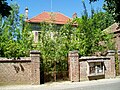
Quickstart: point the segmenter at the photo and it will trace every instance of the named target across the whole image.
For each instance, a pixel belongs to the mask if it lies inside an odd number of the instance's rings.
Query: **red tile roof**
[[[57,24],[65,24],[70,21],[70,18],[58,12],[42,12],[42,13],[28,20],[27,21],[27,22],[34,23],[47,22],[49,22]]]

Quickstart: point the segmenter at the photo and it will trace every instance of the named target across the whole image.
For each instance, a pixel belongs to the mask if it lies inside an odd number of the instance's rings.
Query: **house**
[[[38,41],[38,34],[40,31],[40,24],[41,22],[52,23],[56,24],[58,26],[63,26],[63,25],[68,23],[71,19],[72,18],[70,18],[67,16],[66,16],[63,14],[59,12],[43,12],[40,14],[30,19],[28,19],[28,10],[26,7],[26,15],[25,13],[26,17],[26,22],[30,23],[32,27],[32,31],[34,36],[34,42],[37,43]]]
[[[113,24],[104,30],[105,32],[112,33],[114,36],[115,44],[115,48],[118,50],[120,50],[120,28],[118,24],[119,23],[115,23]]]
[[[117,50],[119,63],[119,70],[118,68],[119,71],[118,72],[120,76],[120,27],[118,23],[115,23],[113,24],[103,31],[109,32],[107,33],[112,33],[114,37],[113,38],[115,42],[115,47]]]

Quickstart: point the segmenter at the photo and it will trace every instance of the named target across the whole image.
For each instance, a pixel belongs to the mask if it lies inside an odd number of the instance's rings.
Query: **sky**
[[[78,17],[80,17],[83,12],[83,7],[82,0],[14,0],[10,1],[12,0],[8,0],[6,1],[10,4],[11,3],[17,3],[20,7],[20,11],[19,9],[20,14],[24,14],[25,13],[25,9],[27,6],[29,10],[28,17],[29,19],[35,16],[36,16],[41,13],[45,11],[48,12],[58,12],[62,13],[67,16],[71,18],[73,17],[71,16],[75,13],[77,13]],[[103,4],[104,0],[99,0],[98,2],[92,3],[92,7],[96,10],[101,9]],[[90,3],[89,5],[89,0],[84,0],[87,8],[88,13],[90,13],[91,7]],[[52,1],[52,5],[51,3]]]

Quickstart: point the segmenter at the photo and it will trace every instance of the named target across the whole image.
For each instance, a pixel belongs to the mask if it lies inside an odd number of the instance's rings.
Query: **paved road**
[[[120,90],[120,81],[118,82],[116,82],[103,84],[92,85],[86,86],[74,87],[75,88],[63,89],[66,90]]]
[[[120,90],[120,78],[115,78],[117,79],[110,79],[96,80],[92,81],[76,82],[73,83],[69,82],[60,82],[52,83],[41,85],[22,85],[6,86],[2,86],[1,85],[0,90]]]

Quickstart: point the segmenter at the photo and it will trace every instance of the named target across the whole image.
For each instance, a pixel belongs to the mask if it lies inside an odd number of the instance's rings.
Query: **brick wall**
[[[31,53],[30,57],[22,58],[21,58],[18,60],[4,58],[0,58],[0,85],[3,84],[40,84],[40,52],[36,51],[31,51]]]
[[[88,71],[87,70],[87,66],[88,66],[86,61],[81,61],[79,62],[80,66],[80,81],[84,81],[89,80],[88,76],[87,75]]]
[[[119,69],[118,73],[120,76],[120,49],[116,52],[118,52],[118,56],[119,64]]]
[[[116,76],[115,65],[115,56],[114,58],[115,52],[112,50],[111,49],[108,53],[108,55],[103,57],[103,56],[98,57],[94,56],[80,57],[80,59],[78,53],[79,52],[73,51],[72,53],[72,50],[69,54],[69,75],[70,81],[78,81],[93,80],[105,78],[114,78]],[[99,73],[95,75],[93,74],[94,75],[89,75],[90,71],[89,68],[90,70],[90,62],[95,63],[101,63],[103,69],[102,70],[103,73]],[[79,60],[77,59],[79,58]]]

